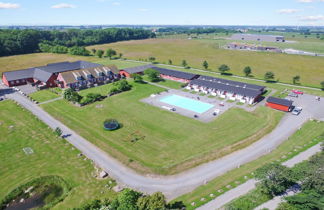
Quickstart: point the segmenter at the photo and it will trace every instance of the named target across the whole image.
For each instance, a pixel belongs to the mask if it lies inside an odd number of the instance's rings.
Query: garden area
[[[152,94],[164,91],[164,89],[147,84],[129,82],[133,89],[80,108],[62,100],[55,101],[50,103],[41,105],[43,109],[90,141],[127,165],[140,172],[147,173],[173,174],[198,165],[204,162],[218,158],[248,145],[270,132],[280,120],[283,114],[279,112],[262,107],[258,108],[255,112],[248,112],[241,109],[235,108],[228,111],[211,123],[206,124],[193,119],[171,113],[141,102],[139,100]],[[102,127],[102,123],[108,118],[117,119],[124,127],[113,132],[106,132]],[[89,93],[107,93],[113,84],[109,84],[81,91],[80,96]],[[88,122],[92,122],[90,128]]]
[[[114,181],[109,179],[100,180],[94,177],[96,171],[91,161],[84,157],[79,155],[81,153],[66,141],[56,136],[53,131],[27,111],[9,100],[0,103],[0,133],[0,163],[1,167],[0,180],[0,202],[9,201],[8,198],[19,198],[27,201],[31,200],[44,207],[48,206],[52,209],[67,209],[79,206],[96,198],[101,199],[108,198],[112,200],[116,197],[116,193],[110,189],[114,186]]]
[[[59,88],[51,88],[49,89],[39,90],[39,91],[29,94],[28,96],[32,99],[40,103],[54,99],[61,97],[62,90]]]

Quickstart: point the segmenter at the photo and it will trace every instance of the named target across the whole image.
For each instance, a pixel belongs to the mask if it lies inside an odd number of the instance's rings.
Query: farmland
[[[56,209],[66,209],[80,206],[83,203],[96,198],[109,198],[114,199],[115,193],[107,188],[108,180],[99,180],[93,177],[95,170],[90,160],[84,160],[84,157],[78,157],[79,151],[72,149],[72,146],[64,140],[58,138],[54,135],[53,131],[27,111],[11,101],[2,101],[0,104],[1,113],[0,111],[0,163],[1,167],[0,180],[0,198],[4,197],[11,191],[17,187],[36,178],[44,176],[55,175],[62,177],[72,188],[67,197],[60,203],[53,208]],[[22,150],[30,147],[33,153],[27,154]]]
[[[206,124],[199,121],[168,112],[141,102],[139,100],[157,92],[163,91],[164,89],[146,84],[130,83],[134,86],[132,90],[81,108],[74,106],[63,100],[60,100],[41,105],[42,108],[56,118],[102,149],[120,160],[125,164],[141,172],[150,172],[164,174],[173,174],[198,165],[207,161],[218,158],[250,144],[272,130],[277,124],[281,118],[282,113],[262,107],[251,113],[238,108],[234,108],[226,112],[214,121],[210,123]],[[116,119],[122,123],[122,128],[113,132],[104,131],[102,125],[103,121],[108,118]],[[108,92],[110,84],[83,91],[79,94],[83,95],[90,92],[95,93],[103,93]],[[130,141],[135,138],[140,139],[136,142]]]
[[[122,53],[126,58],[138,60],[144,60],[151,56],[156,57],[157,61],[163,63],[167,63],[170,58],[174,65],[181,65],[182,60],[186,60],[191,67],[202,68],[202,61],[207,60],[209,64],[209,70],[214,71],[218,71],[218,67],[223,64],[229,65],[231,69],[231,73],[238,75],[243,75],[243,68],[246,66],[251,66],[254,77],[263,79],[265,72],[270,71],[274,72],[275,78],[281,82],[292,83],[292,76],[300,75],[302,85],[320,87],[320,83],[324,77],[324,59],[320,57],[281,54],[262,52],[253,52],[226,50],[221,48],[228,40],[224,41],[224,39],[218,40],[207,40],[165,39],[149,39],[145,40],[119,42],[110,44],[89,46],[89,48],[103,49],[112,48]],[[313,44],[317,46],[319,44]]]

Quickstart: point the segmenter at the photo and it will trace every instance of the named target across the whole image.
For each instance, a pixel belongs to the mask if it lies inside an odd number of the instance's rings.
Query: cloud
[[[117,6],[121,5],[121,3],[119,2],[113,2],[112,5]]]
[[[278,12],[276,13],[285,14],[291,14],[299,12],[301,10],[295,9],[281,9],[276,11]]]
[[[149,10],[145,8],[141,8],[137,10],[141,12],[145,12],[149,11]]]
[[[67,8],[75,8],[76,6],[71,4],[63,3],[60,4],[54,5],[50,8],[56,9]]]
[[[0,2],[0,9],[15,9],[20,8],[20,5],[15,3],[6,3]]]
[[[324,20],[324,15],[316,15],[314,16],[308,16],[300,17],[300,20],[303,21],[310,21],[314,22],[315,21],[319,21]]]
[[[315,0],[298,0],[298,2],[305,3],[311,3],[317,1]]]

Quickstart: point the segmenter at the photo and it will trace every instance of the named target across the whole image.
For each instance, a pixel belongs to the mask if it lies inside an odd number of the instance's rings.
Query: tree
[[[119,58],[122,58],[123,57],[123,53],[119,53]]]
[[[62,134],[64,132],[58,127],[56,127],[55,131],[54,129],[54,134],[58,136],[59,138]]]
[[[92,49],[91,50],[93,55],[96,55],[96,51],[98,51],[94,48]]]
[[[97,50],[96,54],[99,58],[103,58],[102,57],[104,53],[104,51],[102,50]]]
[[[108,59],[111,59],[111,57],[116,55],[118,53],[116,51],[110,48],[106,50],[106,56],[110,58]]]
[[[294,179],[293,172],[288,168],[279,164],[268,164],[256,170],[256,178],[261,181],[260,182],[262,191],[270,195],[274,196],[279,194],[285,192],[285,190],[294,184],[296,180]]]
[[[243,70],[244,73],[246,77],[250,76],[250,75],[252,72],[252,70],[250,66],[246,66]]]
[[[324,209],[324,198],[323,194],[320,194],[314,191],[302,191],[302,192],[297,194],[293,196],[287,197],[285,199],[289,205],[295,208],[296,209],[315,210],[317,210]]]
[[[125,91],[130,90],[132,86],[125,80],[120,80],[118,81],[113,83],[113,88],[114,86],[117,90],[118,91]]]
[[[65,90],[63,94],[63,98],[67,100],[75,103],[76,102],[80,102],[82,98],[82,96],[81,96],[74,90],[70,88],[69,88]]]
[[[324,90],[324,81],[323,81],[319,84],[321,85],[321,89]]]
[[[144,74],[148,76],[148,78],[151,82],[155,82],[160,80],[160,75],[159,71],[158,71],[154,69],[148,69],[144,71]]]
[[[298,75],[295,76],[291,79],[293,80],[293,84],[295,84],[299,83],[300,79],[300,76]]]
[[[148,58],[149,61],[153,63],[156,59],[156,58],[151,56],[151,57]]]
[[[166,204],[165,197],[161,192],[157,192],[149,196],[144,196],[139,198],[137,202],[137,206],[139,210],[161,210],[166,209]]]
[[[143,83],[143,79],[141,75],[134,73],[135,74],[131,74],[131,78],[133,78],[135,82],[139,83]]]
[[[221,73],[221,74],[225,74],[226,72],[230,70],[229,66],[228,66],[224,64],[223,64],[218,68]]]
[[[90,52],[84,47],[74,46],[68,49],[69,54],[73,55],[77,55],[88,56],[90,55]]]
[[[137,210],[137,206],[136,205],[137,201],[141,195],[141,194],[137,192],[130,189],[124,189],[123,191],[118,194],[117,199],[119,204],[118,209],[123,210]]]
[[[269,81],[274,79],[275,77],[274,73],[269,71],[265,73],[264,78],[266,81]]]
[[[205,70],[207,70],[209,66],[208,62],[206,60],[202,63],[202,67],[203,66]]]
[[[172,63],[173,63],[171,59],[168,60],[168,65],[172,65]]]
[[[182,60],[182,65],[183,67],[187,67],[188,65],[187,61],[186,60]]]

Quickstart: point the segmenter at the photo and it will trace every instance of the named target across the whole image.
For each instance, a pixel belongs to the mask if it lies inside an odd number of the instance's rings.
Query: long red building
[[[266,102],[266,106],[271,107],[271,108],[287,112],[291,111],[293,102],[289,100],[285,99],[278,98],[274,97],[269,97]]]

